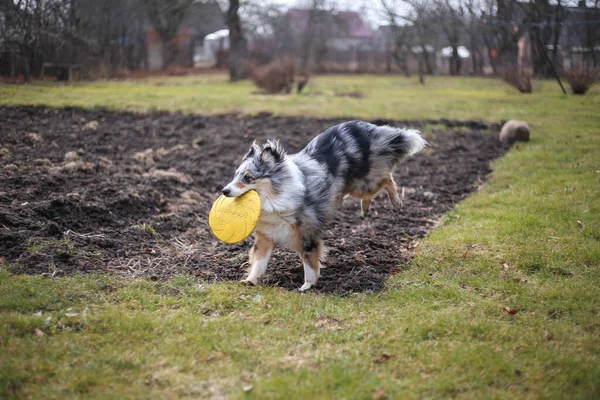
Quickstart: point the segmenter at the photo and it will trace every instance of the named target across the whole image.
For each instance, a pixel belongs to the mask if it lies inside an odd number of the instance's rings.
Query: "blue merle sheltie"
[[[265,272],[272,252],[276,245],[296,250],[302,260],[304,269],[304,283],[299,290],[304,291],[316,284],[324,256],[323,238],[325,229],[334,212],[348,195],[361,199],[361,211],[364,216],[368,211],[371,200],[382,190],[386,190],[394,207],[401,208],[401,201],[392,173],[402,159],[423,149],[427,144],[418,131],[387,126],[377,126],[366,122],[352,121],[330,127],[316,137],[299,153],[291,155],[286,152],[278,140],[270,139],[261,147],[254,141],[232,180],[222,191],[225,196],[236,197],[250,190],[256,190],[261,200],[262,209],[255,233],[255,242],[249,253],[250,273],[244,281],[255,285]]]

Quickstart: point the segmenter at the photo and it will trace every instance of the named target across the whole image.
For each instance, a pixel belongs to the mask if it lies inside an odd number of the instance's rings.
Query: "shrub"
[[[296,77],[298,70],[295,59],[290,58],[280,58],[266,65],[257,67],[252,65],[248,67],[252,81],[259,88],[270,94],[275,94],[283,92],[287,94],[291,92],[295,82],[297,82],[297,89],[299,93],[309,80],[309,74],[305,71],[300,71],[297,79]]]
[[[522,93],[532,93],[532,82],[531,84],[532,73],[526,69],[520,68],[514,68],[507,68],[500,71],[500,75],[503,80],[511,86],[515,88]]]
[[[571,68],[563,72],[562,74],[569,84],[573,93],[579,95],[585,94],[591,87],[595,83],[600,79],[600,70],[579,65]]]

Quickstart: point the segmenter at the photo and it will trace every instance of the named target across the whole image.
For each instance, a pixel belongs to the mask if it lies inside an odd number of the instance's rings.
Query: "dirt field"
[[[176,273],[187,272],[209,280],[240,280],[244,274],[250,239],[236,245],[225,245],[212,237],[207,222],[207,213],[220,190],[230,179],[252,140],[278,136],[290,152],[296,152],[326,127],[344,120],[273,117],[265,114],[253,117],[225,116],[195,116],[161,113],[142,115],[73,109],[22,108],[0,108],[0,255],[14,272],[58,276],[78,272],[109,271],[120,274],[166,279]],[[349,292],[380,289],[389,273],[399,273],[419,238],[434,226],[440,215],[480,186],[490,172],[489,161],[502,155],[508,149],[495,140],[498,127],[470,121],[426,121],[435,127],[427,139],[432,146],[423,153],[407,160],[396,169],[395,178],[404,193],[404,207],[400,212],[393,210],[388,199],[382,196],[373,202],[371,217],[361,220],[358,200],[348,198],[327,232],[326,243],[330,249],[328,261],[315,291],[344,294]],[[302,266],[296,254],[283,250],[276,250],[263,283],[292,290],[301,286],[303,278]],[[422,127],[423,122],[377,120],[376,124]]]

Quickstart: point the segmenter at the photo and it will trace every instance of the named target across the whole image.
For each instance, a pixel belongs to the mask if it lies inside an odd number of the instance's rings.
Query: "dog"
[[[364,217],[368,212],[371,200],[382,190],[386,190],[394,207],[399,209],[402,204],[392,173],[401,160],[422,150],[427,144],[418,131],[387,126],[377,126],[363,121],[350,121],[329,128],[309,142],[303,150],[295,154],[288,154],[277,139],[268,139],[261,149],[255,140],[244,157],[231,182],[223,188],[222,193],[228,197],[237,197],[250,190],[256,190],[261,200],[262,206],[261,214],[255,230],[255,242],[249,253],[250,274],[242,281],[255,285],[266,270],[273,249],[277,246],[293,249],[300,255],[304,269],[304,283],[298,290],[302,292],[316,285],[324,257],[324,231],[335,210],[340,207],[345,197],[350,196],[361,199],[361,213]]]

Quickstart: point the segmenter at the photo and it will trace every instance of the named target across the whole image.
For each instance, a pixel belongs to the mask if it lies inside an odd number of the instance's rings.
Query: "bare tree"
[[[420,49],[418,59],[425,67],[428,74],[433,74],[434,72],[433,63],[435,60],[431,60],[430,53],[433,49],[432,44],[436,42],[435,37],[437,33],[433,28],[434,24],[432,5],[430,1],[411,1],[412,11],[409,15],[408,19],[413,25],[415,34],[414,37],[414,44]]]
[[[384,0],[380,0],[385,13],[385,16],[390,26],[394,42],[394,49],[392,55],[396,64],[403,72],[405,76],[410,77],[410,72],[408,66],[408,57],[410,53],[410,44],[407,26],[400,26],[400,21],[404,18],[397,12],[397,4]]]
[[[589,51],[589,59],[582,60],[586,67],[596,68],[600,67],[600,56],[597,48],[600,43],[600,24],[596,21],[600,19],[600,0],[595,0],[587,5],[585,1],[579,1],[578,10],[583,16],[578,20],[577,19],[578,24],[569,28],[574,32],[574,36],[577,38],[579,46]]]
[[[523,24],[527,26],[526,32],[530,34],[532,46],[532,61],[534,73],[539,76],[548,77],[553,76],[553,67],[557,60],[558,44],[561,28],[561,22],[565,19],[566,13],[560,0],[558,0],[557,5],[551,5],[549,0],[535,0],[523,6],[524,10]],[[547,54],[547,45],[553,44],[552,57]]]
[[[39,75],[45,60],[59,53],[63,56],[72,57],[75,51],[68,51],[74,46],[78,46],[84,43],[77,33],[78,25],[76,19],[77,2],[73,0],[48,0],[44,1],[24,0],[1,0],[0,5],[0,66],[5,73],[7,69],[9,75],[22,74],[25,80],[29,80],[31,75]]]
[[[310,62],[313,56],[317,69],[323,69],[323,65],[328,52],[327,42],[336,28],[339,27],[339,21],[336,21],[332,12],[334,8],[325,0],[311,0],[308,4],[308,14],[306,28],[302,34],[300,50],[301,67],[305,69],[309,68]]]
[[[525,31],[519,30],[514,17],[520,14],[520,5],[514,0],[494,0],[489,3],[488,9],[484,12],[482,16],[486,24],[489,28],[484,31],[483,38],[488,49],[496,51],[496,54],[490,54],[491,65],[496,73],[503,68],[517,65],[518,51],[518,41]],[[516,23],[506,23],[513,20]]]
[[[440,27],[445,35],[449,45],[452,49],[452,53],[450,63],[450,75],[460,75],[462,67],[461,58],[458,51],[464,27],[464,9],[461,0],[457,2],[452,2],[449,0],[435,0],[435,14]]]
[[[229,7],[226,13],[226,23],[229,28],[230,51],[229,56],[229,67],[230,79],[233,82],[244,78],[244,63],[247,55],[248,49],[247,41],[244,35],[241,22],[239,15],[240,4],[240,0],[229,0]]]
[[[176,42],[176,37],[179,31],[180,25],[184,19],[189,8],[194,0],[144,0],[149,19],[161,38],[163,43],[163,65],[167,66],[176,60],[179,53],[179,49]]]
[[[468,35],[471,57],[473,74],[478,75],[483,74],[483,67],[484,61],[482,49],[483,49],[483,43],[482,36],[484,35],[485,27],[483,23],[483,8],[480,0],[465,0],[464,6],[468,13],[468,20],[465,24],[465,31]]]

